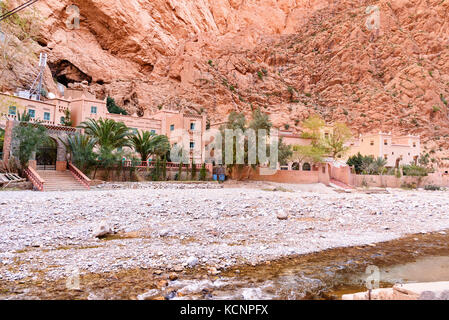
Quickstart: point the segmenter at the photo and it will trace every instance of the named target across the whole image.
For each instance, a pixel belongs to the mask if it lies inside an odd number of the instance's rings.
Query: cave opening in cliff
[[[92,81],[92,77],[82,71],[68,60],[60,60],[56,62],[51,62],[48,64],[52,73],[53,77],[60,83],[67,87],[71,83],[76,83],[86,81],[90,84]]]

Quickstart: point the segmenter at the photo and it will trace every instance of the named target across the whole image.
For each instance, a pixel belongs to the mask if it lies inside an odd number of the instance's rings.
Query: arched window
[[[304,172],[305,171],[311,171],[311,165],[308,163],[304,163],[302,168]]]
[[[292,165],[292,170],[299,171],[300,169],[300,164],[298,162],[294,162]]]

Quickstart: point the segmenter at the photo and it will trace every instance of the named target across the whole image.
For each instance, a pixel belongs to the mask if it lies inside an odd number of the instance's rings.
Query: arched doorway
[[[311,165],[308,163],[304,163],[302,168],[304,172],[305,171],[311,171]]]
[[[300,164],[298,162],[294,162],[292,165],[292,170],[299,171],[300,169]]]
[[[38,170],[56,170],[57,152],[57,143],[53,138],[49,138],[44,145],[39,148],[36,153],[36,161]]]

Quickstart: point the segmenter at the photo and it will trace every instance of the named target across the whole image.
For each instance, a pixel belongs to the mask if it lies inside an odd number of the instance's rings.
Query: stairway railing
[[[40,191],[44,191],[44,188],[45,180],[41,178],[37,172],[31,167],[29,167],[24,170],[24,172],[25,174],[29,181],[30,180],[33,184],[33,185],[36,189]]]
[[[68,168],[74,177],[89,190],[90,190],[90,186],[91,180],[85,175],[76,167],[71,163],[69,163],[68,166]]]

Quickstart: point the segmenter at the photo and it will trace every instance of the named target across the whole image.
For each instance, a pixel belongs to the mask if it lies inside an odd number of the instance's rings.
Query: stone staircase
[[[355,188],[342,182],[334,179],[331,179],[330,182],[330,186],[333,187],[336,191],[347,192],[351,192]]]
[[[87,187],[80,183],[73,175],[70,171],[40,170],[36,171],[42,179],[45,180],[44,187],[44,191],[64,191],[83,190],[87,190]]]

